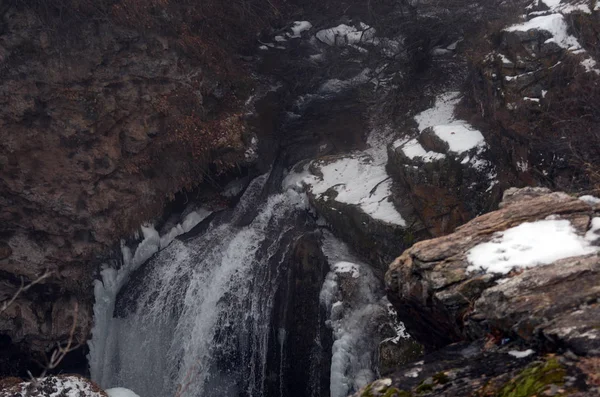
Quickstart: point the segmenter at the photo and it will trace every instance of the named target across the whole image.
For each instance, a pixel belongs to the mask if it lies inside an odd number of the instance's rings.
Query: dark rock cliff
[[[207,175],[217,176],[247,165],[250,160],[245,152],[251,142],[251,131],[243,117],[243,103],[250,87],[245,64],[237,59],[236,44],[252,36],[256,25],[232,33],[226,48],[220,48],[217,33],[211,35],[198,26],[192,33],[184,26],[191,18],[174,1],[155,18],[157,26],[143,26],[143,17],[160,12],[149,3],[139,9],[131,8],[135,2],[123,2],[124,10],[114,5],[103,14],[96,8],[62,6],[60,2],[32,2],[29,7],[18,1],[0,5],[0,272],[3,286],[0,299],[4,300],[14,295],[22,282],[27,283],[50,271],[50,276],[15,300],[9,309],[0,313],[0,332],[3,343],[22,343],[26,348],[40,353],[68,337],[74,306],[78,303],[76,343],[84,343],[89,334],[93,293],[91,281],[100,258],[107,257],[119,239],[129,235],[143,222],[161,215],[165,204],[171,201],[176,193],[202,183]],[[163,27],[176,17],[180,24],[169,29]],[[129,22],[121,20],[125,16],[141,18]]]

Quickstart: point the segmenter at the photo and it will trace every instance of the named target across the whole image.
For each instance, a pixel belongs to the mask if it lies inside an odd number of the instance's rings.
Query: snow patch
[[[508,354],[514,357],[519,358],[524,358],[529,356],[535,353],[534,350],[530,349],[526,349],[528,350],[520,351],[512,350],[508,352]]]
[[[422,367],[416,367],[404,373],[404,376],[407,377],[415,378],[419,376],[420,372],[422,371]]]
[[[375,36],[375,29],[367,25],[361,23],[361,31],[354,27],[342,24],[332,28],[322,30],[316,33],[316,37],[322,42],[330,46],[341,46],[354,44],[358,44],[366,42],[372,42]]]
[[[469,166],[479,171],[486,171],[490,184],[487,191],[491,191],[492,187],[499,182],[496,179],[497,175],[492,164],[481,156],[488,147],[481,132],[475,129],[465,121],[456,119],[454,115],[454,111],[460,100],[460,92],[448,92],[437,96],[433,107],[417,114],[414,118],[421,133],[428,128],[432,128],[433,133],[440,139],[448,144],[449,151],[455,155],[462,156],[461,163]],[[445,154],[426,150],[417,139],[398,139],[393,144],[394,150],[401,148],[405,156],[411,159],[419,158],[427,162],[438,160],[445,158]],[[463,153],[477,148],[476,153],[467,155]]]
[[[359,206],[364,212],[373,218],[392,224],[405,226],[406,222],[395,208],[390,199],[391,193],[391,180],[385,169],[385,162],[381,162],[366,154],[358,154],[331,160],[319,160],[314,163],[321,175],[317,175],[307,172],[307,168],[300,173],[302,175],[288,176],[284,182],[284,186],[306,186],[316,196],[325,200],[329,199],[329,193],[335,193],[331,197],[337,202]]]
[[[525,268],[552,263],[560,259],[589,254],[597,251],[586,239],[576,234],[575,230],[568,220],[547,219],[539,221],[523,223],[517,226],[495,234],[492,240],[475,246],[467,254],[467,258],[470,264],[466,270],[471,271],[483,270],[487,272],[507,274],[514,268]]]
[[[448,92],[437,97],[433,107],[420,113],[414,117],[420,131],[437,125],[450,124],[455,121],[454,114],[454,110],[460,99],[460,92]]]
[[[600,198],[590,195],[584,195],[580,197],[579,198],[579,199],[591,205],[599,204],[600,202]]]
[[[319,94],[333,94],[341,92],[344,90],[357,86],[364,83],[368,82],[370,78],[370,74],[371,70],[367,68],[357,75],[353,77],[346,80],[335,79],[331,79],[324,82],[319,89]]]
[[[591,226],[585,236],[585,240],[592,244],[597,245],[595,244],[600,238],[600,217],[594,217],[591,222]]]
[[[526,32],[530,30],[541,30],[549,32],[553,37],[545,41],[545,43],[555,43],[559,46],[575,54],[586,54],[586,58],[580,63],[588,72],[593,71],[600,75],[600,70],[596,68],[596,61],[589,56],[585,50],[574,36],[568,34],[568,25],[563,15],[558,12],[553,14],[536,17],[521,24],[514,25],[504,30],[510,32],[519,31]],[[557,0],[548,0],[556,9]]]
[[[454,115],[454,111],[460,100],[460,94],[457,92],[448,92],[437,97],[433,107],[422,112],[415,116],[415,119],[421,132],[425,129],[432,127],[435,134],[441,139],[448,143],[450,151],[457,153],[461,153],[474,148],[478,146],[485,145],[485,141],[483,135],[464,121],[455,119]],[[409,150],[412,153],[420,152],[420,148],[413,144]]]
[[[438,160],[442,159],[446,157],[444,154],[431,151],[426,151],[420,143],[416,139],[412,139],[406,142],[399,140],[394,143],[394,149],[401,147],[404,155],[411,159],[420,158],[425,162],[429,162]]]
[[[312,24],[310,22],[306,21],[294,21],[292,28],[291,26],[292,33],[293,34],[289,37],[296,38],[300,37],[302,33],[312,28]]]
[[[568,34],[568,26],[562,14],[556,14],[536,17],[521,24],[514,25],[504,29],[509,32],[519,31],[526,32],[530,30],[542,30],[550,33],[554,36],[551,40],[561,47],[567,49],[579,49],[581,46],[575,37]]]
[[[567,14],[578,11],[583,12],[589,14],[591,13],[590,7],[582,1],[577,2],[579,3],[568,2],[562,3],[561,0],[541,0],[552,12],[560,12],[564,14]]]
[[[111,397],[141,397],[129,389],[123,388],[112,388],[110,389],[105,390],[108,396]]]
[[[333,265],[333,271],[336,273],[351,273],[352,278],[358,278],[360,275],[359,267],[357,264],[349,262],[339,262]]]
[[[477,130],[471,129],[469,125],[465,123],[459,124],[457,123],[449,125],[442,125],[434,126],[433,129],[435,134],[449,145],[449,150],[459,154],[485,144],[484,136]]]

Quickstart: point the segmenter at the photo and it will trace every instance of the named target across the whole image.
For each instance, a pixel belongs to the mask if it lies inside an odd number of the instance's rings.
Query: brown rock
[[[575,221],[576,231],[583,235],[589,227],[581,228],[581,223],[595,215],[593,206],[563,193],[550,193],[544,190],[526,189],[519,191],[510,189],[500,209],[479,217],[460,227],[451,235],[417,243],[392,263],[386,275],[388,295],[412,336],[429,348],[438,348],[454,341],[479,338],[496,330],[508,336],[514,336],[532,342],[542,334],[557,343],[567,343],[580,352],[583,346],[593,351],[597,349],[595,325],[589,316],[577,315],[581,309],[590,315],[596,311],[595,302],[600,296],[600,259],[596,255],[568,258],[549,265],[531,268],[504,279],[502,283],[495,283],[503,275],[467,272],[467,252],[476,245],[490,240],[494,234],[520,224],[543,219],[550,215]],[[570,330],[560,326],[570,322],[576,327]],[[581,342],[582,335],[586,342]]]
[[[184,188],[200,184],[210,164],[219,159],[216,172],[227,171],[231,166],[246,165],[243,140],[244,126],[229,98],[231,81],[227,84],[190,60],[190,55],[168,37],[156,37],[148,30],[144,36],[113,23],[97,22],[95,18],[77,18],[74,26],[59,34],[44,24],[53,22],[40,17],[23,2],[23,6],[1,6],[0,13],[2,23],[0,57],[2,64],[0,86],[0,273],[7,276],[11,290],[19,285],[20,279],[33,280],[49,269],[53,275],[43,285],[22,295],[8,311],[0,314],[0,333],[42,351],[65,339],[71,323],[66,317],[74,302],[79,302],[82,342],[87,336],[91,322],[92,280],[100,257],[109,253],[114,244],[137,229],[141,223],[159,216],[168,198]],[[211,88],[218,85],[222,99],[215,98]],[[204,105],[203,96],[210,99],[209,108]]]

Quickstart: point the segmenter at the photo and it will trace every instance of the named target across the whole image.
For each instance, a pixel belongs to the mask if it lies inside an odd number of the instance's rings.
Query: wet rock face
[[[327,395],[329,387],[329,375],[331,364],[331,331],[325,327],[325,316],[319,302],[319,292],[324,279],[329,269],[327,261],[320,248],[320,239],[317,233],[307,233],[299,238],[294,244],[291,257],[287,259],[289,268],[277,294],[274,315],[273,331],[268,360],[269,366],[268,371],[276,375],[267,381],[268,395],[276,396],[282,394],[292,396]]]
[[[107,23],[79,22],[78,37],[47,34],[42,21],[31,11],[2,6],[1,10],[0,57],[0,250],[0,271],[11,286],[2,290],[3,299],[20,285],[20,277],[32,281],[48,270],[53,274],[34,290],[21,295],[6,312],[0,314],[0,333],[7,333],[13,342],[29,341],[33,349],[41,351],[57,341],[63,341],[69,325],[62,317],[72,309],[72,303],[78,301],[81,335],[87,335],[91,321],[91,277],[95,270],[95,255],[106,252],[121,237],[130,233],[142,222],[159,215],[168,197],[184,187],[198,184],[211,162],[218,158],[219,163],[213,167],[218,173],[235,164],[245,164],[244,123],[234,110],[225,110],[223,103],[230,101],[231,88],[188,60],[168,38],[150,34],[145,35]]]
[[[345,240],[353,244],[357,252],[377,264],[380,272],[385,268],[385,263],[389,263],[390,258],[399,253],[409,244],[406,230],[399,226],[380,221],[371,217],[355,205],[342,203],[331,200],[325,200],[311,196],[311,202],[318,212],[323,215],[334,231]]]

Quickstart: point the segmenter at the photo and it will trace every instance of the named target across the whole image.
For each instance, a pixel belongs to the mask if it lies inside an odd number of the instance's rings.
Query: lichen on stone
[[[441,385],[448,383],[451,380],[445,372],[440,372],[435,374],[434,373],[433,378],[434,382]]]
[[[538,395],[547,389],[552,385],[563,385],[566,371],[556,358],[551,358],[544,362],[537,362],[533,363],[527,367],[518,375],[503,386],[497,394],[498,397],[529,397]]]
[[[391,386],[391,379],[380,379],[368,385],[361,390],[358,394],[361,397],[413,397],[413,394],[407,391],[401,390]]]

